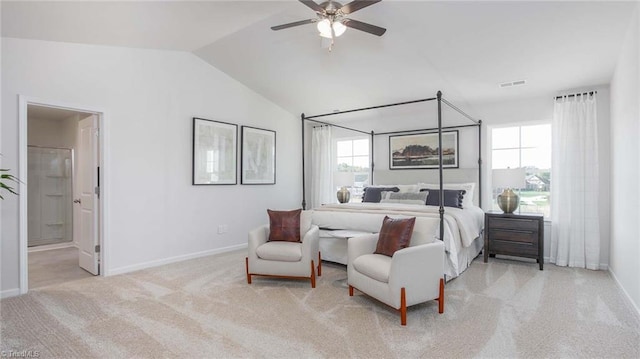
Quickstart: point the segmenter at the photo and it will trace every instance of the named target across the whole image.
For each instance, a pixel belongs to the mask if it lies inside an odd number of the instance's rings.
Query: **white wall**
[[[17,95],[21,95],[103,109],[108,130],[108,161],[104,170],[112,188],[104,188],[104,194],[109,199],[108,222],[109,233],[107,274],[118,273],[223,249],[246,245],[248,229],[268,221],[265,209],[270,208],[298,208],[300,201],[300,125],[296,117],[271,103],[190,53],[153,50],[147,50],[2,38],[2,141],[3,167],[17,170],[18,136]],[[192,116],[275,130],[277,134],[277,185],[259,185],[191,186],[192,143]],[[18,286],[18,198],[9,196],[2,204],[1,284],[3,293],[13,293]],[[228,233],[217,234],[218,225],[228,225]]]
[[[53,120],[45,118],[28,117],[28,144],[36,146],[45,147],[65,148],[74,149],[76,142],[78,115],[59,120]]]
[[[634,304],[636,309],[640,314],[640,242],[638,233],[640,233],[640,191],[638,187],[638,181],[640,173],[640,148],[638,141],[640,132],[640,4],[636,9],[634,18],[629,28],[611,83],[611,225],[611,245],[610,270]]]

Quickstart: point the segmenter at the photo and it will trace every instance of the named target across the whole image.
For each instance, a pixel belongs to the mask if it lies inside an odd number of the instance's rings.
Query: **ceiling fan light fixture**
[[[342,22],[336,21],[338,22],[333,22],[332,26],[334,31],[335,36],[338,37],[342,35],[346,30],[347,28]]]
[[[329,20],[327,19],[323,19],[317,23],[317,29],[322,37],[328,38],[332,38],[331,29],[331,24]]]
[[[341,22],[338,21],[334,22],[328,19],[323,19],[317,23],[317,29],[319,32],[321,37],[329,38],[338,37],[342,35],[346,30],[347,27]],[[333,35],[331,30],[333,27]]]

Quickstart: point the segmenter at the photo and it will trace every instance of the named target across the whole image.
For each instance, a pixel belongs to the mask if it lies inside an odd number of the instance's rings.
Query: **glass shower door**
[[[28,146],[28,246],[63,243],[73,241],[72,174],[72,150],[64,149]]]

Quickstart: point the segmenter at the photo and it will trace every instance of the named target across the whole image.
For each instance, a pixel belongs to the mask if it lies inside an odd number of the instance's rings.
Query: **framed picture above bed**
[[[248,126],[242,126],[242,150],[241,173],[241,184],[275,184],[276,178],[276,132],[274,131],[250,127]]]
[[[402,135],[395,135],[389,136],[389,169],[435,169],[439,168],[438,143],[438,132],[433,133],[429,133]],[[443,155],[443,168],[459,168],[459,156],[458,131],[442,131]]]
[[[237,125],[199,118],[193,118],[193,162],[192,185],[220,185],[237,184]]]

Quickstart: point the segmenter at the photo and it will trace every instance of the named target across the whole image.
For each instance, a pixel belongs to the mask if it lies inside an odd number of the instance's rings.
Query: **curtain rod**
[[[597,91],[589,91],[591,92],[578,93],[566,95],[556,96],[555,98],[556,100],[561,99],[564,97],[574,97],[581,96],[592,95],[597,94]]]

